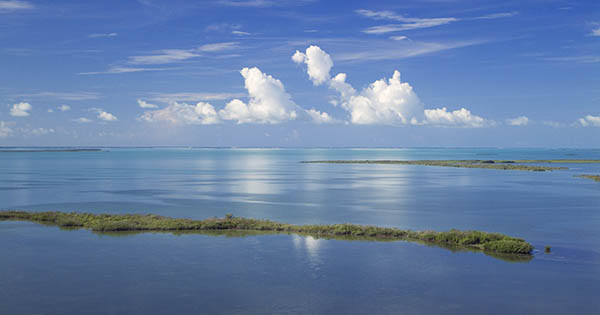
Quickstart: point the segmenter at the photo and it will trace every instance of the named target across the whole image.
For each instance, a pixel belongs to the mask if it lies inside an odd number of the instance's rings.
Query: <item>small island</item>
[[[126,214],[122,215],[104,214],[53,212],[0,211],[0,220],[28,221],[65,228],[83,228],[98,232],[168,232],[221,231],[229,230],[236,231],[250,231],[304,234],[317,237],[341,237],[346,236],[354,239],[377,240],[398,240],[422,242],[444,246],[460,246],[492,253],[505,254],[530,255],[534,247],[523,239],[512,237],[498,233],[491,233],[479,231],[469,231],[451,230],[446,232],[401,230],[393,228],[348,224],[316,225],[295,225],[266,220],[235,217],[229,214],[222,218],[212,218],[200,220],[173,218],[150,214]]]
[[[306,161],[301,161],[301,163],[316,164],[390,164],[413,165],[436,166],[448,167],[465,168],[493,169],[500,170],[513,170],[534,171],[541,172],[545,171],[564,170],[569,168],[562,166],[552,166],[528,165],[529,164],[571,164],[594,163],[600,163],[600,160],[587,160],[566,159],[562,160],[328,160]]]

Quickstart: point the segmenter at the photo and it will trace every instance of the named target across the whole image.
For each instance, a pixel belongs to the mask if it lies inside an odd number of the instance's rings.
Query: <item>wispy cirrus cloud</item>
[[[0,13],[11,11],[19,10],[32,9],[34,8],[34,5],[27,1],[13,0],[9,0],[5,1],[0,1]]]
[[[518,14],[518,12],[507,12],[495,13],[469,18],[446,17],[432,18],[423,18],[407,17],[396,13],[392,11],[375,11],[363,9],[354,11],[358,14],[375,20],[389,20],[401,22],[401,24],[390,24],[374,26],[368,28],[362,31],[363,33],[370,34],[379,34],[418,29],[434,27],[451,23],[463,20],[478,20],[504,18],[513,16]]]
[[[242,29],[242,25],[238,24],[226,23],[215,23],[207,26],[205,29],[206,32],[211,32],[228,33],[239,36],[244,36],[251,35],[251,33],[244,31],[240,30]]]
[[[508,12],[494,13],[476,17],[470,19],[476,20],[495,19],[499,18],[503,18],[515,16],[519,14],[517,11],[511,11],[513,12]]]
[[[110,67],[108,70],[102,71],[80,72],[76,74],[80,75],[116,74],[142,72],[176,70],[180,68],[168,67],[142,67],[146,66],[176,63],[202,56],[204,52],[209,56],[215,57],[215,53],[234,49],[239,47],[237,42],[222,42],[218,43],[212,43],[206,44],[190,49],[170,49],[156,50],[152,54],[132,56],[124,63],[131,66],[122,65]],[[238,56],[236,55],[223,55],[225,57]]]
[[[402,31],[409,30],[432,27],[450,23],[457,20],[453,18],[438,18],[436,19],[424,19],[421,21],[414,22],[402,24],[392,24],[382,25],[370,27],[362,31],[363,33],[370,34],[382,34],[392,32]]]
[[[164,71],[175,70],[180,69],[175,67],[161,68],[154,68],[132,67],[112,67],[105,71],[83,72],[77,73],[77,75],[89,75],[108,74],[112,74],[133,73],[138,72],[159,71]]]
[[[237,42],[220,42],[222,43],[217,43],[205,44],[197,48],[197,51],[202,52],[215,52],[227,50],[231,50],[239,47]]]
[[[227,6],[242,7],[265,7],[282,6],[299,5],[303,5],[309,3],[317,1],[315,0],[220,0],[216,3]]]
[[[573,56],[553,57],[549,57],[543,59],[549,61],[566,62],[587,63],[599,63],[600,61],[600,55],[582,55],[578,56]]]
[[[80,92],[57,92],[45,91],[47,92],[42,92],[16,95],[19,97],[42,98],[49,98],[61,100],[79,101],[86,100],[90,100],[99,99],[101,96],[101,94],[96,92],[86,92],[88,91]]]
[[[161,50],[152,55],[148,55],[134,56],[130,57],[128,63],[138,65],[146,65],[163,64],[176,62],[181,61],[200,56],[200,55],[192,50],[170,49]]]
[[[169,49],[159,50],[154,53],[155,54],[134,56],[130,57],[128,63],[136,65],[147,65],[164,64],[184,61],[190,59],[202,56],[202,53],[212,53],[234,49],[238,47],[238,42],[222,42],[220,43],[215,43],[205,44],[193,49]]]
[[[392,20],[402,22],[402,24],[391,24],[375,26],[367,28],[362,32],[369,34],[380,34],[392,32],[416,29],[433,27],[446,24],[460,20],[454,17],[434,18],[411,18],[399,15],[391,11],[376,11],[361,9],[356,11],[356,13],[369,18],[377,20]]]
[[[252,35],[251,33],[237,30],[235,30],[231,32],[231,34],[241,36],[245,36]]]
[[[228,32],[232,30],[237,30],[243,27],[239,24],[227,23],[214,23],[205,27],[205,31],[210,32]]]
[[[114,37],[118,36],[118,34],[114,32],[110,32],[112,33],[94,33],[87,36],[90,38],[95,38],[110,37]]]
[[[334,59],[338,61],[359,61],[378,60],[401,59],[413,57],[453,49],[482,44],[488,42],[484,40],[471,40],[469,41],[462,41],[441,43],[433,42],[412,42],[406,45],[387,45],[379,47],[376,49],[371,49],[360,51],[355,51],[336,54]]]
[[[408,39],[408,37],[406,36],[392,36],[389,38],[396,41],[400,41]]]

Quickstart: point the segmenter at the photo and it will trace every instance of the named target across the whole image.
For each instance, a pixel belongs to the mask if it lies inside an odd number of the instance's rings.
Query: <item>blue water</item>
[[[598,314],[600,308],[600,183],[572,176],[587,173],[600,174],[600,164],[571,164],[568,171],[534,172],[396,165],[301,164],[302,160],[359,159],[600,159],[600,150],[479,149],[107,149],[102,152],[64,152],[0,153],[0,209],[81,211],[104,213],[154,213],[176,217],[204,218],[232,213],[237,216],[264,218],[298,224],[349,222],[418,230],[478,229],[523,237],[539,249],[551,244],[552,254],[536,251],[532,261],[514,264],[479,253],[459,252],[405,242],[366,242],[317,239],[292,235],[266,235],[238,237],[203,235],[139,234],[120,237],[94,234],[86,230],[68,231],[21,222],[1,222],[0,232],[0,314],[116,314],[263,313],[485,314]]]

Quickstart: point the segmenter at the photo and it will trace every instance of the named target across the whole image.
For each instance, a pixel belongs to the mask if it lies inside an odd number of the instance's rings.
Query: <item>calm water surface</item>
[[[600,174],[600,164],[568,164],[569,170],[550,172],[528,172],[399,165],[300,164],[301,160],[352,159],[600,159],[600,150],[460,149],[108,149],[104,152],[52,153],[0,153],[0,208],[7,209],[79,211],[110,213],[150,213],[199,219],[231,213],[238,216],[272,219],[297,224],[350,222],[419,230],[478,229],[524,237],[538,248],[551,244],[553,254],[536,253],[530,262],[512,263],[479,253],[461,252],[404,242],[367,242],[317,239],[292,235],[264,235],[241,237],[202,235],[141,234],[116,236],[98,235],[84,230],[66,231],[24,222],[0,222],[0,314],[117,314],[264,313],[483,314],[600,314],[600,183],[572,177],[584,173]]]

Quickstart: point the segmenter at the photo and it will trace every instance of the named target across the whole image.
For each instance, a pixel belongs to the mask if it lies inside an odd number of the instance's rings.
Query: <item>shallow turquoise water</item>
[[[584,173],[600,174],[600,164],[569,165],[569,171],[537,172],[487,170],[401,165],[356,165],[300,164],[303,159],[600,159],[600,150],[466,149],[108,149],[104,152],[56,153],[0,153],[0,208],[12,209],[102,212],[148,212],[180,217],[203,218],[231,213],[240,216],[272,219],[296,224],[349,222],[421,230],[473,229],[500,232],[525,238],[539,248],[552,244],[553,254],[537,253],[529,263],[511,263],[478,253],[460,252],[403,242],[380,243],[316,239],[291,235],[266,235],[243,237],[196,235],[145,234],[116,237],[15,222],[0,222],[0,314],[89,314],[286,313],[347,313],[474,314],[478,313],[555,314],[573,313],[594,314],[600,312],[600,204],[600,183],[572,177]]]

